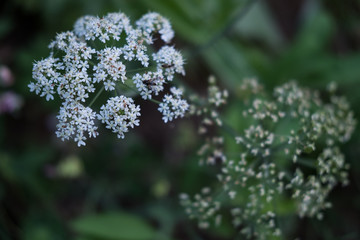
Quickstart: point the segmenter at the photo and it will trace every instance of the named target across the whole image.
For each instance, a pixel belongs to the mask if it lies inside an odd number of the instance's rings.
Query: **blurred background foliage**
[[[196,134],[196,121],[192,119],[180,120],[168,125],[162,124],[160,113],[155,113],[156,106],[144,103],[141,119],[141,127],[127,134],[126,140],[118,140],[113,134],[102,131],[98,138],[89,142],[86,147],[78,148],[74,143],[61,141],[55,137],[54,130],[56,122],[55,115],[60,102],[46,102],[28,91],[33,61],[46,57],[49,52],[47,46],[56,33],[71,29],[76,19],[85,14],[101,15],[119,10],[124,12],[134,20],[149,11],[156,11],[170,19],[176,32],[176,38],[173,42],[183,53],[187,61],[184,83],[201,93],[205,91],[209,74],[215,75],[222,86],[230,90],[233,97],[239,94],[238,85],[244,77],[257,77],[268,89],[295,78],[301,85],[322,89],[332,80],[339,85],[340,92],[349,99],[358,120],[360,112],[360,1],[356,0],[262,0],[50,0],[2,0],[0,4],[0,231],[0,239],[29,239],[33,240],[64,239],[90,240],[99,239],[234,239],[234,232],[229,223],[210,231],[199,231],[194,223],[186,218],[178,203],[178,194],[184,191],[194,193],[202,187],[214,182],[213,170],[200,168],[195,153],[202,141]],[[343,149],[350,164],[350,185],[344,188],[339,187],[330,196],[334,208],[326,211],[324,221],[292,218],[291,207],[284,206],[284,215],[288,217],[285,231],[289,240],[299,235],[302,239],[350,240],[360,238],[360,161],[360,137],[358,129],[352,139]],[[235,101],[231,101],[224,111],[230,124],[234,126],[241,123],[240,115]]]

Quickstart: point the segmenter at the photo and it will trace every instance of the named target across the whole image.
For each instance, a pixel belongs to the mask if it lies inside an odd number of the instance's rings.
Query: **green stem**
[[[100,90],[92,100],[89,105],[88,107],[91,107],[94,103],[96,100],[100,95],[103,91],[104,90],[104,86],[102,86],[102,88]]]
[[[127,70],[127,73],[138,72],[148,70],[149,71],[155,69],[156,66],[152,66],[150,67],[146,67],[133,69]]]
[[[155,103],[158,104],[162,103],[162,102],[155,99],[151,99],[153,98],[149,99],[150,101]]]
[[[317,168],[316,163],[316,161],[312,159],[306,158],[298,158],[297,161],[297,163],[306,167],[312,168],[315,169]]]
[[[96,64],[91,60],[89,59],[87,60],[90,65],[95,66]]]

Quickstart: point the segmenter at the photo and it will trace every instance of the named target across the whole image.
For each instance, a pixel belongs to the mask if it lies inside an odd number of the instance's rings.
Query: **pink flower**
[[[8,91],[0,95],[0,114],[5,113],[12,113],[18,110],[22,107],[23,103],[23,99],[18,95],[15,93],[11,91]]]
[[[8,67],[3,65],[4,66],[0,66],[0,85],[4,86],[5,87],[11,86],[14,82],[14,76],[11,71]]]

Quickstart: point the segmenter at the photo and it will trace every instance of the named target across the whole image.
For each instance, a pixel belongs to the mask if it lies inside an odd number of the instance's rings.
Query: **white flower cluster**
[[[182,94],[182,90],[174,87],[173,86],[170,90],[172,94],[166,94],[163,99],[163,102],[159,104],[159,106],[158,110],[163,114],[163,118],[162,118],[165,123],[174,119],[176,119],[179,117],[183,117],[186,111],[188,110],[189,106],[186,100],[181,99]]]
[[[135,105],[132,99],[119,94],[119,89],[125,89],[120,86],[125,84],[130,90],[135,86],[138,93],[145,99],[151,99],[164,91],[166,83],[172,81],[175,73],[184,75],[184,61],[181,54],[172,46],[164,45],[157,51],[151,46],[158,35],[165,44],[169,44],[175,35],[168,20],[157,13],[148,13],[135,22],[135,26],[131,25],[130,20],[124,13],[118,13],[111,13],[101,18],[93,16],[84,16],[77,20],[72,31],[59,33],[49,47],[51,51],[50,56],[35,63],[33,69],[33,77],[34,81],[29,84],[30,91],[34,92],[47,100],[54,100],[54,95],[58,95],[63,102],[58,117],[57,136],[64,140],[74,139],[79,146],[84,145],[87,137],[97,137],[95,118],[99,119],[122,138],[129,128],[139,125],[140,107]],[[187,102],[180,98],[181,94],[176,88],[171,88],[172,95],[165,95],[161,110],[165,122],[183,116],[188,107]],[[99,115],[91,107],[103,90],[112,91],[119,96],[108,100],[107,104],[102,107]],[[90,103],[86,101],[96,92]],[[129,76],[130,71],[134,73]]]
[[[98,52],[97,57],[99,62],[94,68],[94,75],[93,82],[103,82],[106,91],[110,91],[115,90],[115,87],[118,80],[121,80],[122,83],[124,83],[126,79],[126,66],[120,61],[121,51],[119,48],[114,47],[110,48],[106,48]]]
[[[206,98],[202,99],[195,95],[190,96],[192,102],[193,102],[190,106],[190,114],[200,116],[202,117],[202,121],[198,131],[200,135],[208,132],[208,128],[212,126],[219,126],[219,127],[223,126],[223,122],[218,111],[218,108],[227,103],[228,94],[228,90],[221,90],[216,84],[216,80],[214,76],[210,76],[208,80],[209,84]]]
[[[144,35],[145,35],[150,39],[151,39],[151,35],[153,32],[157,32],[160,34],[161,38],[164,42],[169,43],[172,39],[174,37],[174,33],[172,29],[169,21],[165,18],[156,13],[151,13],[144,15],[141,19],[136,22],[137,27],[142,30]]]
[[[234,227],[249,239],[276,239],[283,234],[276,220],[278,212],[277,206],[287,202],[292,201],[296,207],[296,213],[301,217],[316,217],[320,220],[323,216],[323,211],[331,206],[327,199],[330,192],[339,183],[344,185],[348,183],[348,167],[338,145],[350,139],[355,127],[356,123],[349,105],[345,99],[334,95],[334,91],[329,92],[329,102],[323,102],[318,92],[299,87],[294,81],[275,88],[272,95],[267,94],[262,86],[254,79],[246,79],[240,88],[242,104],[236,105],[242,114],[243,121],[249,124],[239,133],[226,124],[218,125],[235,137],[234,141],[238,146],[238,154],[234,154],[233,142],[227,146],[223,136],[209,137],[199,151],[201,165],[205,163],[212,165],[221,166],[217,178],[222,185],[223,196],[227,196],[217,203],[223,207],[216,208],[216,215],[230,216],[223,211],[231,208],[230,213]],[[200,207],[196,197],[193,201],[189,196],[183,195],[180,201],[191,218],[196,218],[202,226],[209,227],[212,220],[204,209],[204,203]],[[204,119],[201,128],[209,128],[219,116],[212,117],[207,113],[215,111],[209,107],[204,111],[205,107],[199,107],[192,113],[203,115]],[[221,90],[216,90],[212,95],[210,90],[207,103],[211,102],[216,107],[216,99],[220,99]],[[215,132],[202,129],[202,133]],[[209,89],[216,89],[212,84]],[[212,194],[208,199],[215,199]]]
[[[180,201],[182,205],[186,206],[185,212],[192,218],[196,218],[199,220],[198,225],[201,228],[205,229],[210,226],[209,222],[213,219],[215,220],[214,223],[217,227],[221,221],[221,215],[217,215],[221,205],[220,201],[215,200],[211,194],[211,188],[203,188],[200,193],[196,194],[192,201],[186,193],[180,194]]]
[[[129,18],[125,14],[121,13],[110,13],[102,18],[97,17],[88,15],[80,18],[77,20],[74,26],[74,31],[79,37],[83,37],[87,40],[93,40],[98,39],[104,43],[110,39],[110,37],[116,41],[120,40],[120,37],[124,30],[127,35],[132,31],[132,27],[131,27]]]
[[[208,103],[211,105],[215,105],[215,107],[218,107],[222,105],[226,104],[228,95],[228,91],[226,90],[222,90],[222,92],[216,84],[216,81],[214,77],[213,76],[209,78],[209,82],[210,86],[208,88]]]
[[[33,78],[37,80],[37,83],[31,82],[29,86],[31,92],[35,91],[36,94],[40,95],[40,97],[46,97],[47,102],[54,99],[53,94],[55,94],[55,86],[61,82],[61,75],[59,71],[64,69],[63,64],[58,62],[59,60],[52,57],[48,58],[40,61],[34,64],[33,71]]]
[[[223,153],[223,148],[224,138],[222,137],[212,137],[214,138],[210,138],[206,139],[206,143],[205,144],[201,146],[197,153],[201,158],[200,157],[199,164],[201,165],[206,164],[210,165],[214,165],[217,163],[224,163],[226,159],[226,157]]]
[[[174,73],[178,73],[183,75],[185,74],[183,66],[184,65],[184,61],[181,54],[172,47],[170,46],[163,46],[158,52],[153,54],[153,58],[156,62],[158,65],[158,69],[163,69],[164,73],[164,76],[168,79],[166,80],[170,81],[173,79]]]
[[[85,145],[85,141],[87,138],[85,134],[86,132],[89,137],[96,137],[98,134],[94,121],[96,117],[96,113],[90,108],[78,103],[74,101],[67,101],[62,103],[63,104],[57,117],[59,121],[57,128],[56,135],[63,140],[69,140],[70,136],[74,136],[75,140],[78,144],[78,146]]]
[[[124,133],[128,131],[129,127],[134,129],[134,126],[138,126],[139,124],[138,116],[140,116],[140,105],[135,105],[133,99],[123,96],[118,97],[113,97],[109,99],[106,104],[101,107],[100,113],[98,117],[102,122],[106,124],[106,128],[110,129],[117,134],[118,138],[124,138]]]
[[[151,99],[153,95],[157,96],[162,90],[163,92],[165,80],[162,73],[162,70],[159,70],[155,72],[147,72],[143,74],[141,74],[137,73],[133,78],[133,80],[136,85],[136,87],[139,91],[143,99]]]

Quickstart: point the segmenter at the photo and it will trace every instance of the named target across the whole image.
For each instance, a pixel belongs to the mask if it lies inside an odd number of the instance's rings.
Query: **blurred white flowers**
[[[240,100],[236,106],[240,113],[245,126],[239,132],[239,126],[232,127],[222,120],[217,108],[225,103],[229,93],[216,86],[214,78],[210,78],[207,98],[202,101],[195,98],[191,107],[191,113],[204,117],[198,133],[207,135],[206,141],[198,152],[200,165],[214,165],[219,168],[216,177],[221,187],[211,191],[207,186],[199,193],[192,196],[181,194],[180,201],[189,217],[196,219],[200,228],[209,228],[212,224],[216,226],[222,218],[232,221],[235,228],[248,239],[277,239],[283,233],[277,220],[281,213],[276,206],[290,203],[294,205],[294,212],[300,217],[315,217],[321,220],[325,209],[332,207],[327,197],[336,186],[349,184],[348,175],[349,167],[340,149],[340,145],[349,140],[355,129],[356,121],[346,98],[337,96],[334,85],[330,85],[324,99],[320,97],[319,92],[299,86],[295,81],[276,87],[270,95],[256,79],[244,79],[239,89]],[[215,130],[216,126],[231,134],[231,140]]]

